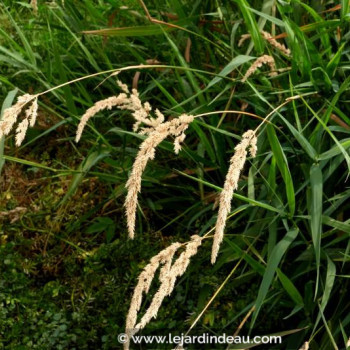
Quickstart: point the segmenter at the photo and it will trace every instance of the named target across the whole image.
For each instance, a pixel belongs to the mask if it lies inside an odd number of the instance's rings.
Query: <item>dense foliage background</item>
[[[284,105],[259,132],[258,156],[247,165],[232,203],[233,211],[227,225],[225,240],[217,264],[210,265],[211,240],[207,240],[168,300],[163,305],[157,317],[142,334],[185,333],[218,288],[225,285],[191,333],[233,334],[254,304],[256,309],[244,324],[241,334],[262,335],[296,330],[285,337],[283,344],[269,347],[279,349],[297,349],[309,339],[311,349],[344,349],[350,334],[349,272],[350,233],[349,198],[350,99],[349,1],[250,0],[218,1],[155,0],[146,3],[151,15],[158,20],[175,23],[183,29],[150,23],[138,1],[99,0],[38,1],[37,15],[27,1],[2,0],[0,4],[0,104],[6,109],[22,92],[37,93],[68,81],[98,72],[134,65],[156,63],[173,67],[123,71],[118,77],[130,86],[137,86],[142,98],[171,118],[184,112],[194,114],[226,110],[243,110],[264,117],[291,96],[299,94],[303,97]],[[140,143],[140,136],[131,131],[132,120],[128,112],[113,111],[100,114],[91,120],[79,145],[73,141],[80,115],[95,102],[119,92],[114,79],[102,74],[58,89],[41,97],[38,121],[20,148],[15,148],[13,135],[2,141],[0,148],[0,349],[120,349],[116,336],[123,331],[130,298],[138,275],[149,259],[174,241],[186,242],[192,234],[205,234],[215,225],[217,196],[222,187],[233,150],[243,132],[258,125],[260,121],[248,116],[222,113],[198,119],[190,126],[183,151],[176,157],[169,142],[164,141],[144,174],[138,214],[136,240],[128,241],[123,210],[126,181]],[[279,74],[271,78],[264,66],[244,84],[240,80],[255,58],[264,54],[273,55]],[[276,50],[258,33],[262,30],[269,32],[292,51],[289,57]],[[251,38],[238,48],[240,36],[250,32]]]

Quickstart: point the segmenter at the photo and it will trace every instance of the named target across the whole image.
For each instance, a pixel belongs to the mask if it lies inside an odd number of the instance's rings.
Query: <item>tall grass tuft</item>
[[[128,237],[135,238],[137,207],[147,207],[139,231],[158,231],[142,238],[142,250],[148,237],[167,236],[167,230],[171,229],[172,241],[186,241],[185,235],[193,237],[186,244],[174,243],[153,257],[141,273],[133,293],[126,324],[126,332],[130,335],[145,327],[158,315],[165,298],[173,292],[175,283],[188,280],[186,269],[205,238],[213,238],[210,263],[210,249],[197,266],[199,285],[206,284],[198,296],[193,290],[188,332],[196,327],[218,333],[239,324],[252,333],[259,329],[288,335],[286,345],[294,349],[337,349],[349,344],[349,303],[346,292],[349,286],[349,190],[347,186],[350,166],[349,147],[349,96],[350,92],[348,34],[349,2],[304,1],[236,0],[231,3],[176,1],[162,2],[155,0],[149,12],[146,5],[115,8],[115,2],[68,2],[40,3],[40,12],[34,20],[32,8],[23,2],[14,2],[23,10],[16,13],[10,1],[4,0],[0,7],[1,14],[10,30],[0,29],[2,74],[0,94],[18,83],[23,91],[31,91],[33,86],[50,89],[39,95],[26,94],[4,112],[0,125],[0,168],[5,162],[18,162],[23,166],[52,172],[52,178],[73,177],[65,197],[58,206],[61,212],[67,212],[63,205],[87,176],[97,178],[111,189],[111,196],[69,226],[67,237],[62,237],[44,227],[48,239],[61,239],[86,257],[94,244],[98,246],[104,233],[108,244],[115,238],[119,210],[125,211]],[[72,123],[81,115],[75,138],[77,142],[83,137],[87,140],[74,155],[82,164],[77,168],[34,163],[31,158],[37,148],[29,146],[66,124]],[[103,122],[103,132],[86,130],[91,118],[101,112],[109,112],[114,108],[130,113],[133,124],[132,131],[125,130],[124,118],[119,121],[123,128],[115,128],[112,112]],[[53,97],[40,99],[41,113],[61,119],[47,130],[33,129],[38,112],[38,97],[51,90]],[[5,193],[6,210],[1,212],[2,221],[14,217],[19,226],[23,212]],[[139,91],[113,79],[119,72],[135,70],[133,84]],[[243,171],[249,154],[254,159],[259,138],[259,153],[245,177]],[[31,232],[37,232],[31,216],[25,221],[28,210],[24,216],[23,227]],[[70,242],[72,232],[97,232],[95,238],[74,236]],[[179,155],[176,162],[162,156],[164,149]],[[66,136],[58,140],[75,148],[74,137]],[[12,150],[11,137],[4,139],[13,129],[18,150]],[[24,150],[30,154],[30,160],[21,160],[16,153]],[[152,296],[151,289],[159,272],[159,288]],[[212,207],[220,191],[218,214]],[[117,202],[126,189],[124,207]],[[141,187],[147,188],[147,196],[140,197]],[[118,62],[131,62],[129,67],[121,68]],[[78,84],[73,94],[70,79]],[[17,24],[23,12],[29,17]],[[100,77],[110,73],[103,86]],[[268,70],[266,74],[259,73],[264,64]],[[91,93],[91,81],[99,87]],[[38,2],[30,1],[35,13]],[[108,28],[99,30],[108,18]],[[237,117],[229,116],[231,105]],[[117,207],[108,212],[111,203],[117,203]],[[45,43],[38,49],[38,37]],[[264,119],[257,128],[255,119]],[[150,166],[157,152],[159,159]],[[1,243],[6,242],[6,237],[1,235]],[[29,81],[21,84],[24,75]],[[108,215],[117,212],[113,220]],[[41,30],[47,21],[47,30]]]

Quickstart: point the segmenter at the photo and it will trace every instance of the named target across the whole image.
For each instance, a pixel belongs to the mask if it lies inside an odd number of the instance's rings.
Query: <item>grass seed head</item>
[[[31,0],[30,4],[33,10],[33,12],[36,16],[38,12],[38,7],[37,0]]]
[[[154,159],[156,148],[163,140],[170,136],[175,136],[174,147],[177,154],[181,148],[181,144],[185,138],[184,132],[188,127],[190,123],[194,120],[194,116],[186,115],[182,115],[179,117],[166,122],[160,122],[165,117],[158,111],[158,117],[159,125],[154,128],[151,128],[147,138],[143,142],[140,146],[139,151],[134,162],[130,176],[126,184],[127,194],[124,206],[126,213],[128,230],[130,238],[134,238],[135,233],[136,213],[138,201],[138,194],[141,190],[141,185],[142,175],[147,165],[148,161]]]
[[[309,343],[310,342],[306,341],[299,350],[309,350]]]
[[[287,47],[283,44],[282,44],[275,39],[273,37],[271,34],[265,31],[262,31],[261,33],[264,39],[268,41],[270,45],[274,47],[279,51],[285,55],[290,57],[291,53],[290,49],[286,48]]]
[[[165,297],[169,296],[174,289],[177,278],[184,274],[190,262],[191,257],[196,254],[203,238],[195,234],[185,245],[185,249],[173,263],[174,256],[181,246],[181,243],[174,243],[170,246],[151,259],[150,263],[146,266],[140,275],[133,295],[126,322],[126,333],[129,338],[147,325],[152,319],[156,317],[159,310]],[[136,324],[137,320],[137,316],[142,304],[142,295],[148,293],[156,272],[161,265],[159,277],[160,287],[153,297],[149,307],[144,314],[140,321]],[[123,345],[125,350],[129,349],[130,343],[129,341]]]
[[[272,56],[267,55],[263,55],[254,61],[254,62],[251,66],[247,71],[242,80],[242,84],[243,83],[260,68],[263,64],[268,64],[270,68],[270,72],[269,75],[272,76],[276,76],[277,74],[276,69],[275,62]]]
[[[230,161],[230,166],[225,180],[224,187],[220,195],[219,207],[215,230],[214,239],[212,251],[211,261],[213,265],[216,261],[220,246],[224,236],[224,231],[228,215],[231,210],[231,203],[233,192],[237,189],[239,177],[245,163],[247,154],[248,147],[252,157],[256,157],[257,147],[257,139],[253,130],[249,130],[243,134],[241,142],[235,147],[235,152]]]
[[[125,203],[125,207],[129,237],[133,239],[135,232],[136,213],[138,201],[138,194],[141,190],[141,183],[142,175],[147,165],[148,161],[154,159],[156,148],[159,144],[169,136],[174,136],[174,150],[177,155],[181,149],[181,145],[185,138],[185,132],[189,124],[194,120],[194,116],[190,116],[185,114],[170,121],[165,122],[165,117],[157,108],[153,116],[151,115],[152,107],[149,102],[142,103],[139,97],[138,90],[132,89],[131,93],[127,85],[118,80],[117,83],[119,87],[123,92],[119,94],[97,102],[85,112],[81,119],[76,132],[76,143],[80,140],[85,127],[89,120],[98,113],[103,110],[110,109],[116,107],[122,110],[130,110],[134,120],[133,131],[143,135],[147,135],[147,137],[140,146],[140,148],[132,168],[130,176],[126,184],[127,192]]]
[[[24,139],[28,128],[28,126],[34,126],[37,117],[38,107],[37,95],[24,94],[26,95],[19,96],[16,103],[12,106],[4,110],[3,117],[0,123],[0,138],[9,134],[17,121],[25,105],[32,101],[33,101],[31,105],[26,109],[24,118],[18,125],[16,129],[16,145],[20,146]]]
[[[264,39],[272,46],[282,53],[287,56],[289,56],[291,55],[291,51],[283,44],[282,44],[275,39],[274,38],[271,34],[265,31],[261,31],[261,34]],[[251,37],[251,35],[249,34],[243,34],[240,39],[238,43],[238,47],[241,47],[245,41]]]

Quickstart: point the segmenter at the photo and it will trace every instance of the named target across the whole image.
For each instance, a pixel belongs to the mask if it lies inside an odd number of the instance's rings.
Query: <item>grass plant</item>
[[[349,73],[349,2],[245,0],[215,1],[156,0],[152,2],[107,0],[14,2],[2,0],[0,4],[0,94],[2,103],[0,157],[0,348],[7,349],[108,349],[121,348],[116,335],[132,328],[143,328],[142,334],[185,333],[283,335],[283,343],[269,347],[275,349],[348,349],[350,333],[349,270],[350,248],[349,179],[350,165]]]

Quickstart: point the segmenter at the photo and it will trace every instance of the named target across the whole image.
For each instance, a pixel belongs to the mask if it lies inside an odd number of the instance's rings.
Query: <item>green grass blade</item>
[[[318,115],[310,106],[305,100],[305,99],[301,97],[303,101],[307,108],[311,111],[314,116],[319,122],[320,126],[322,126],[327,133],[329,134],[336,144],[340,151],[343,155],[347,164],[348,168],[348,173],[350,173],[350,157],[349,155],[341,144],[326,124]],[[349,85],[350,82],[350,76],[347,80]],[[330,112],[333,111],[331,107]],[[338,91],[337,96],[339,92],[340,91]],[[325,113],[328,114],[328,112]],[[333,102],[334,98],[332,101]]]
[[[277,18],[257,10],[253,8],[249,7],[248,9],[252,12],[258,15],[266,20],[271,22],[271,23],[275,24],[280,27],[283,28],[284,26],[284,22],[281,20]]]
[[[349,15],[349,7],[350,5],[349,0],[341,0],[341,18],[342,20],[346,20],[348,15]]]
[[[226,76],[232,72],[235,69],[245,63],[255,58],[255,57],[244,55],[240,55],[234,58],[233,58],[231,62],[226,65],[220,72],[218,76],[212,79],[207,86],[207,88],[214,86],[217,83],[222,80],[222,78]]]
[[[311,197],[311,201],[309,207],[310,223],[312,239],[314,247],[316,264],[317,276],[316,280],[315,293],[315,299],[317,294],[318,290],[320,267],[321,245],[322,226],[323,188],[323,178],[322,171],[319,164],[313,164],[310,170]]]
[[[320,311],[317,317],[313,330],[315,331],[317,325],[320,320],[329,301],[331,296],[331,291],[332,291],[336,275],[336,267],[332,260],[327,256],[327,269],[325,285],[324,289],[320,306]]]
[[[200,127],[196,121],[195,122],[191,124],[191,128],[193,128],[196,132],[204,146],[206,151],[210,158],[212,162],[215,162],[216,160],[216,155],[211,143],[206,135]]]
[[[289,129],[293,135],[300,145],[302,147],[312,160],[315,160],[317,156],[317,152],[302,134],[302,133],[297,130],[293,125],[289,123],[287,119],[280,115],[279,117],[282,119]]]
[[[290,279],[279,269],[277,269],[277,275],[281,283],[285,290],[291,298],[296,304],[298,306],[302,306],[303,304],[303,299],[301,295],[298,290]]]
[[[316,22],[316,23],[313,24],[315,29],[319,31],[322,44],[325,50],[328,50],[328,55],[329,57],[331,47],[329,34],[328,33],[326,28],[322,25],[325,21],[324,20],[314,9],[303,2],[304,1],[297,0],[297,2],[307,10]]]
[[[329,107],[328,107],[324,117],[324,121],[326,125],[327,124],[334,109],[341,95],[346,91],[347,91],[350,84],[350,76],[346,78],[339,88],[339,89],[331,101]]]
[[[322,223],[340,231],[343,231],[349,234],[350,234],[350,223],[343,222],[339,221],[327,216],[323,215],[322,218]]]
[[[308,56],[305,51],[305,48],[301,41],[302,34],[297,26],[290,21],[286,16],[282,16],[285,24],[286,32],[288,35],[288,40],[292,55],[293,59],[292,60],[292,72],[293,80],[297,78],[297,74],[298,70],[301,72],[302,76],[308,79],[311,73],[311,65],[310,60]]]
[[[247,1],[245,0],[235,0],[242,14],[244,19],[244,23],[245,23],[252,38],[254,44],[255,50],[256,50],[258,55],[260,55],[264,52],[265,44],[263,39],[261,36],[259,28],[257,23],[250,9],[250,7]]]
[[[10,13],[7,9],[6,6],[2,6],[2,8],[6,13],[15,29],[25,49],[25,52],[31,63],[35,68],[37,66],[36,57],[34,52],[28,40],[21,29],[16,20],[12,17]]]
[[[87,156],[81,164],[78,169],[78,173],[74,175],[72,180],[66,193],[62,200],[60,201],[59,206],[60,206],[66,202],[75,192],[85,176],[88,171],[97,163],[102,159],[110,154],[108,153],[110,152],[104,152],[100,153],[98,152],[94,152]]]
[[[258,315],[261,309],[263,303],[269,290],[279,264],[283,256],[287,250],[290,245],[294,240],[297,236],[299,231],[298,229],[293,229],[288,232],[285,236],[274,248],[268,260],[266,269],[259,290],[255,305],[255,310],[252,318],[251,329],[256,321]]]
[[[339,349],[333,336],[332,332],[326,319],[322,310],[320,310],[320,312],[323,322],[324,325],[327,333],[329,337],[334,350],[339,350]],[[329,349],[329,347],[326,348]]]
[[[323,153],[318,156],[318,160],[325,160],[336,157],[338,155],[342,153],[342,147],[346,152],[350,147],[350,138],[348,138],[340,141],[339,144],[342,146],[340,147],[337,145],[334,146],[327,151]]]
[[[343,43],[339,48],[335,55],[332,58],[328,63],[326,67],[326,71],[330,78],[334,76],[340,62],[343,52],[345,45],[345,43]]]
[[[31,167],[36,168],[47,170],[54,172],[59,172],[62,170],[60,170],[46,166],[42,164],[31,161],[26,160],[11,156],[4,155],[3,157],[5,161],[6,160],[21,164],[26,165]],[[67,172],[67,170],[62,171],[64,172]],[[69,172],[71,172],[70,170]]]
[[[254,200],[244,196],[234,193],[232,198],[235,198],[251,204],[251,205],[260,207],[276,213],[283,214],[283,211],[270,205],[260,201]],[[223,189],[210,183],[206,181],[192,176],[180,171],[176,171],[182,175],[198,182],[200,182],[207,186],[219,191],[223,191],[221,190]]]
[[[276,133],[274,129],[271,125],[267,125],[266,129],[270,145],[275,158],[276,158],[277,165],[280,171],[285,184],[286,189],[286,193],[288,201],[289,211],[290,215],[293,216],[295,211],[295,195],[293,182],[287,160],[281,145],[277,137]]]
[[[263,276],[265,271],[265,267],[252,257],[245,251],[239,247],[240,246],[236,244],[229,239],[225,237],[225,242],[237,253],[239,257],[246,261],[248,265],[250,265],[255,272],[260,275]]]
[[[201,104],[206,104],[206,102],[201,89],[198,84],[193,73],[189,70],[185,69],[185,73],[191,85],[194,90],[198,94],[198,98]],[[175,43],[165,31],[164,34],[175,54],[182,67],[187,68],[188,68],[188,65],[180,51]]]
[[[101,71],[101,69],[90,51],[86,46],[84,43],[70,28],[55,11],[51,10],[50,10],[57,19],[62,25],[70,34],[73,38],[77,44],[79,46],[86,56],[86,57],[93,68],[97,71]]]
[[[67,70],[64,68],[60,54],[54,39],[51,36],[51,42],[53,46],[53,51],[55,59],[56,66],[58,70],[60,78],[60,83],[63,83],[69,80],[66,73]],[[74,102],[72,89],[70,85],[67,85],[62,88],[64,93],[68,110],[74,115],[77,115],[77,110]]]
[[[95,30],[87,31],[83,31],[82,34],[97,35],[105,36],[122,37],[142,37],[146,36],[163,35],[164,31],[169,32],[175,30],[176,28],[171,27],[164,25],[147,25],[143,26],[128,27],[116,28],[111,28]]]
[[[348,345],[347,345],[349,337],[346,333],[343,326],[341,322],[339,323],[341,324],[339,324],[341,332],[343,337],[343,341],[346,348],[346,350],[348,350],[350,348],[350,344]]]

